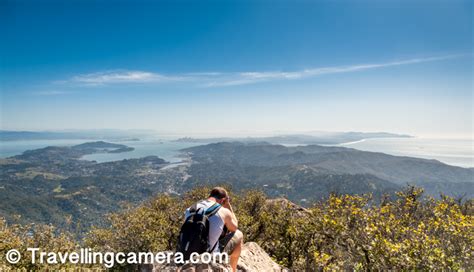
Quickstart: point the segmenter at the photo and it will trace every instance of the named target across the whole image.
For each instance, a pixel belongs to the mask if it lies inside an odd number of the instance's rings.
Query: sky
[[[299,133],[311,131],[382,131],[432,137],[473,137],[473,1],[145,1],[17,1],[5,0],[0,2],[0,82],[1,130],[123,129],[152,129],[161,133],[229,135],[253,135],[265,133]]]

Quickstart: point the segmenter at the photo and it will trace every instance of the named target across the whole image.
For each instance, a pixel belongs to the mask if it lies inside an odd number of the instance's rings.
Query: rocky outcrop
[[[307,215],[311,213],[311,211],[284,198],[276,198],[274,199],[270,199],[266,200],[267,205],[271,206],[275,206],[288,209],[292,211],[295,215],[299,216],[303,216]]]
[[[247,242],[244,246],[242,250],[241,256],[239,260],[238,267],[239,270],[245,272],[269,271],[273,272],[286,271],[286,269],[280,267],[277,263],[273,261],[267,253],[256,243],[252,242]]]
[[[288,271],[281,267],[275,262],[270,257],[259,245],[253,242],[248,242],[243,246],[238,265],[238,271],[245,272],[257,272],[264,271],[273,272]],[[142,271],[163,272],[173,272],[177,271],[182,272],[230,272],[231,270],[230,266],[226,264],[213,263],[209,264],[187,264],[180,267],[173,264],[163,264],[165,265],[156,264],[150,269],[142,269]]]

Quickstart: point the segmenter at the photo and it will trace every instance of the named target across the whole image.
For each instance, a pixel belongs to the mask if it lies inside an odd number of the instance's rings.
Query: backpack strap
[[[185,218],[185,220],[187,220],[192,216],[198,213],[199,211],[199,209],[197,207],[197,203],[196,203],[190,207],[189,208],[189,213],[188,217]]]
[[[197,204],[196,202],[195,204],[194,204],[189,208],[189,212],[192,213],[196,213],[198,211]]]
[[[203,216],[207,216],[208,218],[216,214],[221,207],[221,205],[217,203],[214,203],[213,205],[206,209],[204,208],[198,208],[197,206],[199,202],[194,204],[189,208],[189,216],[185,219],[188,219],[190,216],[198,214],[202,214]]]
[[[214,204],[205,210],[204,215],[207,215],[205,216],[210,217],[216,214],[221,207],[222,206],[218,203],[214,203]]]

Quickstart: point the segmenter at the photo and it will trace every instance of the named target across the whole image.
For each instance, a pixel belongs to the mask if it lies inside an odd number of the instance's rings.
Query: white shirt
[[[219,241],[218,243],[219,238],[223,231],[224,227],[224,221],[221,217],[219,213],[218,211],[216,214],[210,217],[209,218],[209,229],[208,244],[209,248],[215,247],[214,248],[213,252],[219,252]],[[204,200],[198,203],[197,204],[197,209],[201,208],[206,209],[212,206],[215,202],[208,200]],[[188,218],[190,215],[189,207],[185,213],[185,218]]]

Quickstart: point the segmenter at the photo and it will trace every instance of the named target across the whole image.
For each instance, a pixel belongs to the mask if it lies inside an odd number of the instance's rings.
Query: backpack
[[[221,206],[220,204],[216,203],[207,208],[197,208],[197,202],[189,210],[190,215],[186,219],[181,228],[179,235],[177,252],[183,253],[184,261],[189,260],[191,253],[195,252],[199,254],[206,252],[212,252],[217,244],[217,243],[210,248],[208,244],[209,228],[209,218],[217,213]]]

